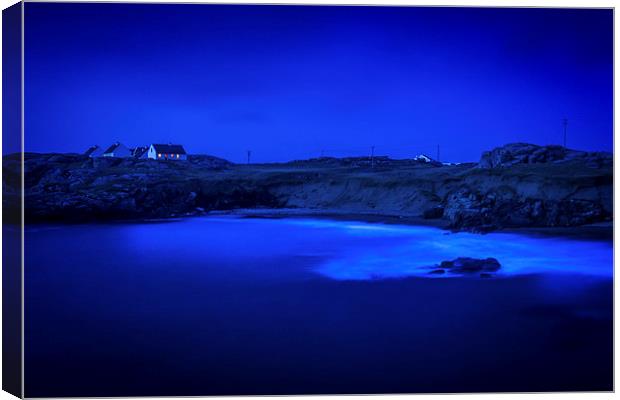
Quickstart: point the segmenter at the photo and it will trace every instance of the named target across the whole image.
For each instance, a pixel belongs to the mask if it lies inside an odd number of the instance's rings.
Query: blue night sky
[[[157,142],[179,142],[191,153],[206,153],[241,162],[247,149],[253,150],[253,162],[278,161],[327,155],[366,155],[375,144],[377,153],[399,158],[426,152],[433,156],[439,143],[443,161],[475,161],[483,151],[508,142],[522,141],[543,144],[562,144],[562,117],[569,117],[568,146],[577,149],[613,151],[613,16],[611,10],[357,7],[27,3],[25,14],[25,115],[26,151],[82,152],[92,144],[107,145],[118,139],[129,147]]]

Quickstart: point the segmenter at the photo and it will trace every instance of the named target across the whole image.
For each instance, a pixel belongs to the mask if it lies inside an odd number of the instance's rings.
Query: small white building
[[[158,160],[187,160],[187,153],[182,145],[174,144],[150,144],[148,152],[148,158]]]
[[[115,142],[104,151],[102,156],[105,157],[117,157],[115,158],[122,157],[132,157],[132,154],[130,150],[120,142]]]
[[[423,162],[428,163],[435,161],[430,157],[424,154],[419,154],[413,158],[414,160]]]

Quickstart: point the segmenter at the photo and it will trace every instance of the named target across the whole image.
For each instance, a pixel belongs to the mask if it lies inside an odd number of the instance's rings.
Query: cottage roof
[[[114,150],[120,146],[120,144],[121,143],[117,142],[115,143],[114,143],[110,146],[104,151],[104,154],[108,154],[114,152]]]
[[[168,153],[177,154],[187,154],[185,150],[182,145],[174,144],[152,144],[152,145],[157,153],[161,153],[170,154]]]
[[[148,149],[148,147],[145,147],[139,146],[134,149],[133,148],[132,155],[136,158],[140,158]]]
[[[85,151],[84,155],[89,156],[99,148],[99,146],[97,145],[95,145],[90,147]]]

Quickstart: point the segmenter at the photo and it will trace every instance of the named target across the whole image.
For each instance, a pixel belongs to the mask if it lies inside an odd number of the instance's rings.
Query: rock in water
[[[460,257],[450,261],[442,261],[439,267],[445,270],[448,270],[453,273],[482,273],[495,272],[500,269],[501,266],[497,259],[493,258],[478,259],[466,257]]]
[[[429,274],[435,274],[439,275],[440,274],[444,274],[445,272],[445,270],[443,269],[435,269],[431,271],[430,270]]]

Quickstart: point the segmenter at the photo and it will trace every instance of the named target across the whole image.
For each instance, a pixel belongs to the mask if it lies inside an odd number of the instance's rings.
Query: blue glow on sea
[[[453,233],[433,227],[305,218],[264,219],[218,216],[162,221],[66,225],[31,225],[25,231],[25,364],[27,397],[258,395],[368,393],[586,391],[613,389],[613,243],[609,240],[506,233]],[[496,258],[503,265],[491,279],[447,273],[438,277],[429,273],[438,263],[459,257]]]

